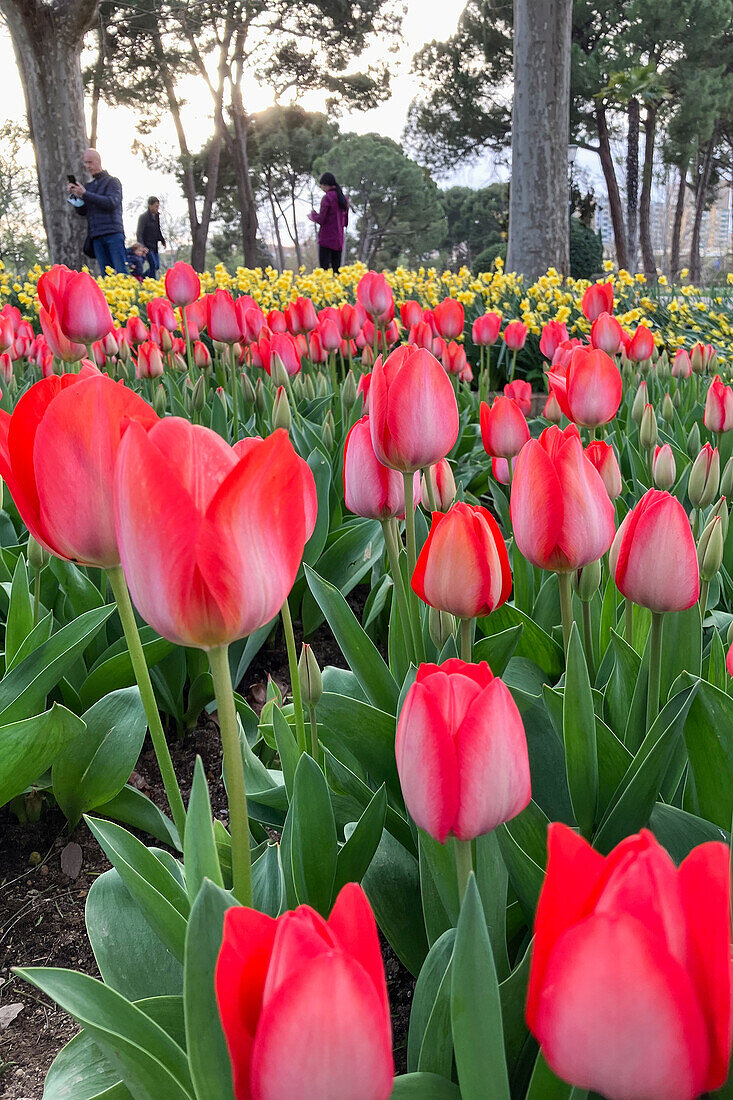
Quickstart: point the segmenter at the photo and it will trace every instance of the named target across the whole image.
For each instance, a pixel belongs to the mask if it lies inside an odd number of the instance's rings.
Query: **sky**
[[[349,113],[341,117],[341,128],[362,133],[375,132],[400,140],[411,101],[419,90],[419,79],[409,71],[413,55],[425,42],[448,38],[455,30],[461,6],[440,0],[405,0],[406,13],[403,23],[403,41],[396,53],[390,56],[391,98],[371,111]],[[149,193],[160,196],[162,208],[175,217],[182,218],[186,212],[184,202],[174,178],[149,169],[134,148],[136,135],[134,114],[122,109],[111,109],[101,104],[98,146],[105,168],[122,180],[128,233],[133,231],[135,211],[142,209]],[[0,104],[0,120],[25,118],[25,106],[11,41],[6,28],[0,24],[0,70],[3,74],[3,95]],[[210,135],[210,96],[207,89],[192,77],[182,90],[188,102],[184,110],[184,120],[192,148],[199,148]],[[480,186],[497,177],[489,162],[460,169],[452,181]],[[177,152],[175,132],[167,116],[145,141],[166,153]],[[252,81],[246,89],[248,110],[254,112],[272,104],[273,98],[268,90]],[[325,109],[325,94],[311,93],[300,101],[308,110]],[[377,43],[371,50],[371,59],[378,59],[384,54]]]

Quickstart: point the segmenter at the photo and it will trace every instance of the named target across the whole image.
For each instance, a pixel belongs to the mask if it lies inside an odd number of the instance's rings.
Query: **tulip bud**
[[[170,332],[164,328],[159,328],[158,341],[161,349],[167,353],[171,351],[173,346]]]
[[[701,344],[697,342],[694,346],[690,355],[691,366],[694,373],[703,373],[705,366],[703,348]]]
[[[296,375],[291,380],[291,390],[296,402],[303,399],[305,395],[302,377],[300,375]]]
[[[717,366],[718,360],[718,355],[717,350],[713,350],[708,360],[707,365],[707,373],[714,374]]]
[[[355,404],[357,396],[357,383],[352,370],[349,370],[343,385],[342,392],[342,401],[345,409],[350,410]]]
[[[186,412],[190,419],[193,414],[193,407],[192,388],[190,386],[184,387],[183,396],[183,403]]]
[[[714,516],[704,529],[698,543],[697,554],[701,580],[709,582],[713,578],[720,568],[722,563],[724,550],[724,541],[721,516]]]
[[[699,453],[701,448],[701,441],[699,425],[695,422],[688,436],[686,446],[686,451],[690,459],[694,459]]]
[[[304,385],[305,395],[307,399],[311,401],[316,398],[316,390],[313,379],[311,375],[305,375]]]
[[[658,436],[658,430],[655,410],[651,404],[646,404],[644,409],[639,431],[639,438],[640,446],[645,450],[651,450],[656,444]]]
[[[719,453],[717,448],[711,448],[710,444],[705,444],[692,465],[688,483],[688,495],[694,508],[699,510],[706,508],[715,500],[718,494],[720,475]]]
[[[186,372],[188,368],[187,363],[183,356],[177,352],[173,352],[172,359],[173,365],[175,369],[182,373]]]
[[[726,464],[721,477],[720,488],[721,492],[728,500],[733,493],[733,457],[731,457]]]
[[[30,567],[34,572],[38,572],[46,565],[50,558],[48,551],[35,540],[32,535],[28,535],[27,556]]]
[[[224,409],[225,413],[229,413],[229,407],[226,394],[222,386],[218,386],[216,389],[216,394],[220,401]]]
[[[155,411],[159,417],[165,416],[167,409],[167,394],[164,386],[159,383],[155,391],[153,399],[153,406]]]
[[[328,395],[328,382],[325,375],[321,373],[317,374],[316,387],[317,395],[321,397]]]
[[[660,490],[670,490],[674,484],[676,477],[676,465],[673,452],[669,444],[665,444],[661,447],[657,447],[652,461],[652,472],[654,483]]]
[[[324,444],[329,451],[334,447],[334,439],[335,425],[333,416],[330,409],[329,409],[326,415],[322,426],[321,437]]]
[[[270,362],[270,376],[274,384],[278,387],[283,387],[287,385],[288,379],[287,371],[282,360],[278,354],[273,353]]]
[[[264,413],[266,406],[263,381],[261,377],[257,379],[255,387],[255,403],[257,411],[261,414]]]
[[[455,632],[455,619],[450,613],[429,605],[428,614],[428,622],[430,638],[433,642],[440,653],[448,640]]]
[[[601,579],[601,562],[599,558],[578,570],[572,572],[572,578],[573,586],[579,598],[583,602],[588,603],[599,588]]]
[[[661,413],[663,418],[667,423],[671,423],[674,419],[674,405],[670,395],[667,391],[664,396],[661,409]]]
[[[196,382],[193,388],[192,395],[192,406],[195,412],[201,412],[206,404],[206,384],[205,379],[202,375]]]
[[[672,399],[674,408],[679,409],[682,399],[681,391],[678,388],[674,393]]]
[[[426,471],[432,486],[436,509],[442,512],[446,512],[452,504],[456,495],[456,485],[454,475],[446,458],[429,467]],[[428,490],[426,474],[423,474],[421,481],[421,493],[423,502],[430,501],[430,495]]]
[[[256,392],[251,380],[247,374],[242,373],[241,377],[241,381],[244,404],[246,408],[250,408],[256,403]]]
[[[726,646],[729,647],[733,644],[733,619],[730,624],[728,629],[726,642]]]
[[[645,407],[647,404],[647,385],[645,381],[642,381],[639,386],[632,405],[631,416],[636,424],[640,426]]]
[[[310,645],[304,642],[303,644],[298,665],[298,675],[303,699],[306,704],[313,706],[317,705],[321,697],[323,689],[321,669]]]
[[[289,432],[292,421],[292,416],[287,394],[284,386],[279,386],[277,390],[272,412],[272,425],[273,429],[282,428]]]
[[[714,507],[712,512],[708,519],[708,523],[716,516],[720,516],[722,529],[723,541],[727,539],[729,523],[729,515],[726,495],[722,495]]]

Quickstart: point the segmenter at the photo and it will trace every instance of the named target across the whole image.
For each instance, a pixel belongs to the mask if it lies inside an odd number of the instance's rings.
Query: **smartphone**
[[[67,174],[67,179],[70,184],[76,184],[77,182],[75,175],[71,174],[69,174],[68,176]]]

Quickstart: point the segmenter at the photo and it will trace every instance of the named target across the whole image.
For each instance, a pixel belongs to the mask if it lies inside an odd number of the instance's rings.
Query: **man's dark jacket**
[[[154,252],[158,252],[158,242],[162,243],[164,247],[166,243],[161,231],[160,222],[160,215],[152,213],[149,209],[141,214],[138,220],[137,229],[137,241],[145,246],[150,250]]]
[[[87,217],[89,235],[92,239],[124,232],[122,216],[122,185],[118,178],[110,176],[108,172],[102,171],[95,175],[91,181],[85,185],[84,205],[76,208],[78,214]]]

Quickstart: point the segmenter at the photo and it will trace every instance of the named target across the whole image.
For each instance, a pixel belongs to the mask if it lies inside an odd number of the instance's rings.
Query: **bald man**
[[[67,188],[70,194],[82,200],[82,205],[74,208],[78,214],[87,218],[90,238],[101,274],[105,274],[108,267],[119,273],[129,273],[125,250],[125,240],[122,216],[122,187],[119,179],[111,176],[103,169],[99,153],[93,149],[86,149],[83,158],[84,169],[92,177],[88,184],[68,183]]]

